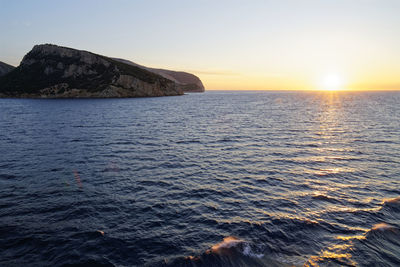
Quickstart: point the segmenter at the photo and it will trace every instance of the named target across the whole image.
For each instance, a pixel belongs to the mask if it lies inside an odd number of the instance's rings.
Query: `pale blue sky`
[[[386,74],[379,74],[375,79],[377,84],[384,86],[400,84],[400,79],[396,81],[395,76],[400,76],[400,0],[335,0],[217,1],[200,0],[194,1],[161,0],[157,1],[149,0],[138,1],[118,0],[109,1],[91,0],[48,1],[40,0],[0,0],[0,60],[16,66],[34,44],[51,43],[90,51],[108,56],[125,58],[145,65],[191,71],[199,75],[212,89],[239,89],[235,85],[246,86],[246,81],[251,79],[259,81],[253,89],[280,89],[293,83],[303,83],[309,85],[319,71],[345,73],[349,79],[362,84],[363,80],[353,78],[386,69]],[[387,76],[387,85],[381,81]]]

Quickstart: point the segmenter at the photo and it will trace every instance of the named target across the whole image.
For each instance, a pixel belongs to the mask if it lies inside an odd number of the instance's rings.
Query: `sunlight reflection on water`
[[[0,99],[0,168],[0,248],[0,264],[6,266],[12,264],[54,265],[71,264],[111,264],[117,266],[147,265],[154,266],[223,266],[232,262],[242,266],[275,266],[312,264],[331,265],[357,264],[366,265],[373,261],[385,266],[399,262],[399,230],[400,212],[400,184],[399,175],[400,93],[238,92],[214,92],[177,97],[132,99],[37,100],[19,99]],[[242,242],[227,239],[226,254],[206,253],[227,237],[235,237]]]

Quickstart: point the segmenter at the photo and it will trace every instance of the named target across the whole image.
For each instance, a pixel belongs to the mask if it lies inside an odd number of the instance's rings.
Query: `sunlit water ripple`
[[[16,99],[0,99],[0,266],[88,265],[119,266],[222,266],[359,265],[400,266],[400,93],[352,93],[215,92],[175,97],[130,99],[40,100]]]

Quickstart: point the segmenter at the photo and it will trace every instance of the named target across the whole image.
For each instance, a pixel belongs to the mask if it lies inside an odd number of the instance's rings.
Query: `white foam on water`
[[[246,256],[252,257],[261,258],[265,255],[261,254],[258,254],[252,251],[252,250],[249,244],[246,244],[243,249],[243,252],[242,253]]]
[[[228,236],[223,239],[223,241],[213,246],[212,247],[212,251],[216,252],[220,250],[220,249],[229,248],[233,247],[245,241],[237,238],[236,237]]]
[[[213,246],[212,246],[211,250],[216,253],[217,253],[222,249],[227,249],[238,246],[239,244],[243,244],[243,250],[240,252],[244,255],[250,257],[261,258],[265,255],[261,254],[258,254],[253,251],[250,245],[250,244],[245,241],[232,236],[228,236],[223,239],[223,241]]]

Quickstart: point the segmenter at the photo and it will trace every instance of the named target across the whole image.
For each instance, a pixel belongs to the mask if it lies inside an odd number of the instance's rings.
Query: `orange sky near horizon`
[[[200,77],[207,90],[287,90],[300,90],[323,91],[327,90],[348,91],[376,91],[380,90],[385,91],[395,91],[400,90],[400,82],[396,78],[399,76],[389,77],[379,77],[371,78],[367,77],[363,79],[356,80],[352,82],[345,82],[342,86],[332,89],[327,88],[315,79],[310,78],[309,80],[287,76],[267,77],[242,74],[222,75],[224,74],[217,75],[191,72]],[[325,74],[330,76],[330,73]]]

